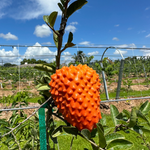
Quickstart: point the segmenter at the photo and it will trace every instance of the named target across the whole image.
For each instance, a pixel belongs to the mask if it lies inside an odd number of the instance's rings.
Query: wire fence
[[[91,47],[93,46],[83,47],[77,46],[70,49],[70,51],[64,52],[61,57],[61,66],[77,65],[79,63],[86,64],[94,69],[99,74],[101,81],[101,103],[105,103],[131,100],[150,99],[150,65],[150,48],[137,48],[133,45],[130,45],[130,48],[124,45],[119,47],[113,46],[109,47],[103,46]],[[35,64],[32,62],[41,63],[41,61],[49,63],[54,62],[57,53],[53,49],[57,47],[53,46],[42,46],[38,44],[34,46],[24,45],[0,45],[0,104],[2,99],[6,100],[5,99],[8,95],[12,95],[18,92],[23,91],[28,91],[31,97],[39,94],[35,87],[37,83],[37,79],[45,73],[34,69]],[[36,109],[33,113],[20,123],[18,124],[8,132],[2,135],[1,137],[7,136],[33,116],[37,111],[39,114],[39,123],[40,141],[40,145],[41,149],[46,149],[46,147],[42,148],[46,145],[45,108],[44,106],[50,98],[41,105],[30,106],[22,107],[20,106],[12,108],[11,105],[7,107],[3,107],[1,104],[0,112],[16,111],[21,110],[32,109]],[[78,55],[79,51],[84,51]],[[57,114],[51,113],[55,116]],[[93,58],[90,56],[94,56]],[[2,102],[5,103],[5,101]]]
[[[88,47],[77,46],[72,48],[68,51],[62,53],[61,60],[61,66],[67,66],[71,64],[75,64],[75,61],[81,61],[83,64],[87,64],[94,69],[95,69],[100,76],[101,82],[101,99],[103,100],[128,99],[139,97],[142,99],[149,96],[148,94],[150,79],[150,65],[149,67],[150,59],[150,48],[138,48],[133,45],[128,46],[124,45],[120,46],[108,46],[110,47],[102,46],[86,46]],[[32,93],[38,93],[35,88],[36,81],[36,77],[40,76],[44,73],[33,68],[35,64],[28,64],[28,60],[30,59],[31,63],[35,61],[40,63],[40,60],[50,63],[55,61],[55,59],[57,52],[55,51],[56,47],[54,46],[42,46],[37,44],[33,46],[27,45],[0,45],[0,65],[1,69],[0,74],[0,96],[7,96],[16,92],[26,90]],[[121,63],[122,58],[124,61],[122,72],[122,76],[120,84],[120,90],[118,89],[119,83],[119,79]],[[94,57],[90,62],[86,59],[93,55]],[[79,51],[83,51],[83,52],[80,58],[77,53]],[[11,68],[6,66],[10,64],[15,64]],[[103,69],[100,63],[103,57]],[[104,71],[105,77],[104,79],[102,72]],[[118,90],[119,90],[119,98],[117,95]],[[108,96],[105,94],[108,93]],[[22,65],[20,64],[25,63]]]

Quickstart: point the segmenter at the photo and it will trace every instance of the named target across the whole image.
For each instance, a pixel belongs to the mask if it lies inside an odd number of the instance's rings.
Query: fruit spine
[[[98,123],[101,118],[100,107],[100,81],[99,76],[96,72],[96,71],[86,65],[81,65],[76,66],[71,65],[70,67],[64,67],[56,71],[56,73],[51,76],[51,81],[49,84],[51,87],[50,91],[56,105],[59,111],[63,115],[64,119],[72,125],[78,128],[78,130],[87,129],[91,130],[96,127],[96,123]]]

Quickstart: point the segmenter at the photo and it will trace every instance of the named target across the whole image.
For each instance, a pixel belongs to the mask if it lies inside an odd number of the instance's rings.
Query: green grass
[[[148,148],[142,145],[142,141],[143,142],[139,137],[138,139],[139,135],[133,131],[130,130],[129,133],[125,133],[124,131],[121,131],[117,132],[125,136],[126,139],[134,143],[133,147],[129,150],[148,150]],[[82,138],[78,136],[77,135],[77,139],[74,139],[73,143],[72,150],[84,150],[84,148],[87,148],[88,150],[92,150],[91,144],[90,144],[85,140]],[[60,150],[69,150],[70,148],[70,143],[71,145],[72,136],[70,135],[68,135],[64,133],[62,135],[58,137],[59,146]],[[108,123],[107,125],[111,127],[112,125],[113,127],[113,122],[111,118],[111,115],[106,115],[107,123]],[[56,122],[57,126],[64,124],[62,121],[58,121]],[[94,140],[98,145],[98,137],[97,135],[94,139]],[[150,140],[150,136],[148,132],[146,135]],[[149,141],[148,139],[147,141]]]
[[[130,96],[136,97],[149,96],[150,96],[150,88],[149,90],[137,91],[129,90],[127,94],[127,92],[126,89],[122,88],[120,92],[120,98],[126,98]],[[109,93],[109,98],[111,99],[115,99],[116,97],[116,91],[112,92]],[[105,93],[101,93],[100,96],[101,100],[106,100],[106,96]]]
[[[33,103],[38,103],[38,101],[41,97],[42,96],[38,96],[28,99],[28,102]]]

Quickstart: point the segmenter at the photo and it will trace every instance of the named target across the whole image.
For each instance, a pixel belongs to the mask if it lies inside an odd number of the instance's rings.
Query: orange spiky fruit
[[[68,67],[64,67],[58,70],[56,70],[56,73],[51,76],[51,81],[49,84],[51,87],[50,91],[55,103],[58,108],[59,112],[63,115],[64,119],[72,125],[78,128],[78,130],[87,129],[91,131],[94,128],[96,128],[96,123],[98,123],[101,118],[100,107],[100,81],[99,76],[96,72],[96,71],[86,65],[81,65],[81,64],[77,66],[70,65],[72,66]]]

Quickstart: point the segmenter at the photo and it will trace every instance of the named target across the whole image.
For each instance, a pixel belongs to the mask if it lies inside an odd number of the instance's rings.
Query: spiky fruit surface
[[[100,107],[100,95],[99,97],[100,91],[100,81],[99,76],[96,72],[96,71],[86,65],[82,65],[74,66],[71,65],[70,67],[63,67],[63,68],[56,71],[56,73],[51,76],[51,81],[49,84],[51,87],[50,91],[53,99],[54,99],[56,105],[57,105],[59,112],[63,114],[64,119],[72,125],[78,128],[78,130],[87,129],[91,130],[96,127],[96,123],[98,123],[101,118]]]

